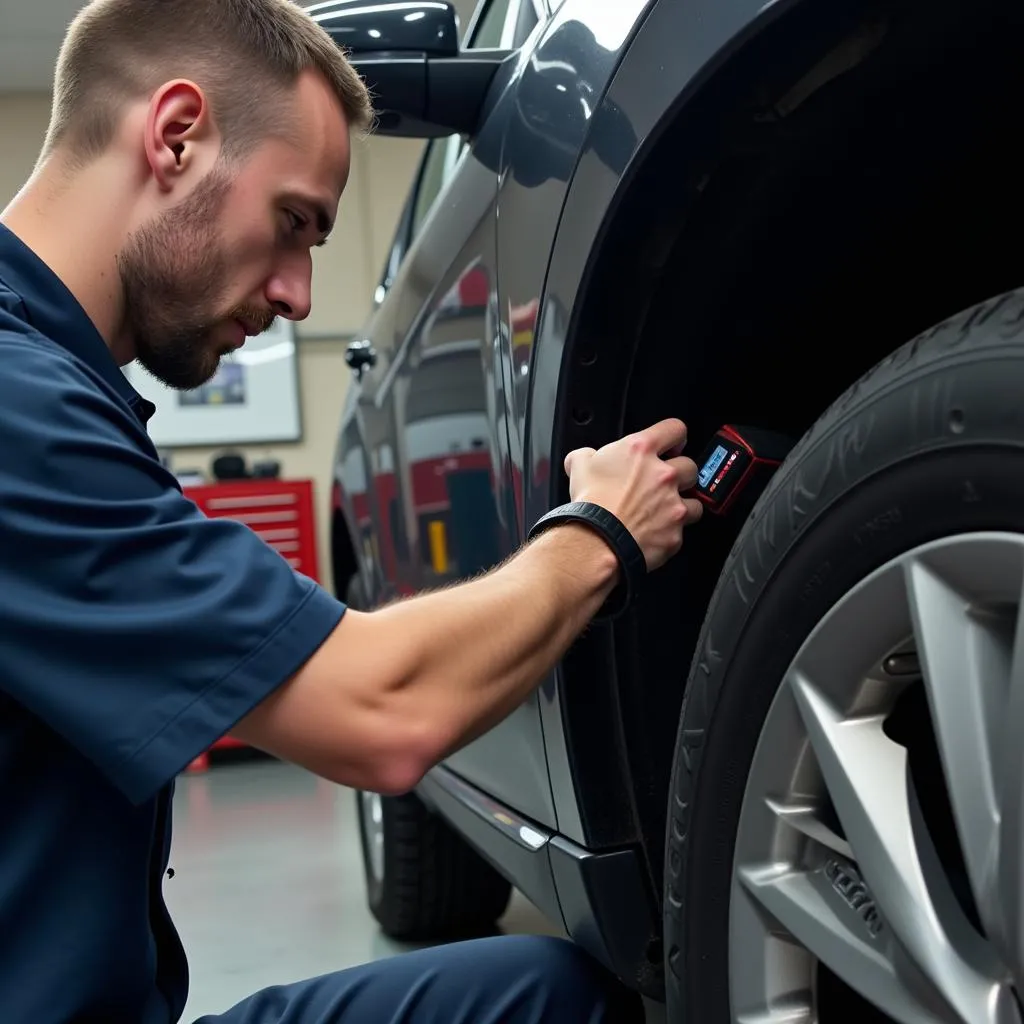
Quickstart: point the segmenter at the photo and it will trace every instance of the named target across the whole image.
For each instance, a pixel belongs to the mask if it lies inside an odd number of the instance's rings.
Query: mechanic
[[[0,1016],[5,1024],[169,1024],[183,1013],[188,983],[186,956],[163,901],[174,777],[224,733],[341,784],[384,793],[405,793],[428,769],[516,709],[629,577],[629,546],[645,572],[672,558],[701,505],[684,495],[697,476],[681,421],[668,420],[599,448],[573,451],[565,460],[571,497],[612,524],[556,518],[503,565],[473,581],[367,612],[350,609],[299,573],[243,524],[203,517],[160,461],[145,427],[154,410],[119,369],[135,359],[173,389],[189,389],[210,378],[222,357],[280,316],[301,321],[310,311],[311,251],[330,231],[348,175],[351,137],[371,122],[371,105],[363,84],[328,36],[292,0],[94,0],[74,19],[57,63],[51,124],[33,174],[0,217],[0,797],[3,809],[0,882]],[[264,989],[213,1021],[253,1024],[607,1022],[643,1019],[638,1001],[573,943],[548,937],[503,936],[418,951],[300,983]]]

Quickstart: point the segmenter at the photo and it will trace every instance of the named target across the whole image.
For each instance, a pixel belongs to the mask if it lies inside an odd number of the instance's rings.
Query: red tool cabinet
[[[312,480],[257,479],[188,486],[182,489],[206,516],[219,518],[227,517],[244,523],[285,559],[297,571],[319,582],[319,564],[316,539],[316,521],[314,509],[314,488]],[[214,745],[214,749],[244,746],[240,742],[225,736]],[[204,753],[192,762],[189,770],[201,770],[207,767],[208,755]]]
[[[243,522],[287,560],[295,569],[319,582],[319,568],[316,544],[316,527],[313,500],[313,482],[309,480],[284,480],[269,479],[235,481],[186,487],[184,491],[208,517],[227,517]]]

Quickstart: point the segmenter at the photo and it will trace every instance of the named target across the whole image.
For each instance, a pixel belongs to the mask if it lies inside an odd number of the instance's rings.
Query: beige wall
[[[314,479],[316,489],[320,563],[326,584],[330,582],[327,510],[329,502],[331,460],[341,406],[350,376],[344,361],[344,337],[357,329],[366,315],[405,194],[423,144],[414,140],[376,138],[355,144],[350,182],[340,207],[337,227],[328,245],[314,251],[313,311],[308,319],[297,327],[304,438],[297,444],[240,449],[250,458],[273,457],[281,461],[283,477]],[[0,209],[10,200],[32,169],[47,122],[50,98],[43,96],[0,97],[0,123],[3,127],[4,144],[0,151]],[[175,467],[195,467],[208,470],[213,449],[180,449],[173,454]]]

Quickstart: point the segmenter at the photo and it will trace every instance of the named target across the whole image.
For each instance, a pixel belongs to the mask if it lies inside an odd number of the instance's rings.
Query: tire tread
[[[441,818],[431,812],[414,793],[384,798],[385,850],[385,881],[378,899],[370,899],[371,911],[389,937],[408,941],[465,937],[491,932],[507,907],[511,893],[511,885]]]
[[[681,710],[673,762],[665,848],[664,892],[664,942],[669,1019],[684,1021],[686,974],[691,958],[706,959],[706,952],[686,952],[688,871],[692,854],[692,818],[706,735],[713,719],[725,673],[727,652],[715,641],[719,632],[728,637],[730,651],[742,635],[756,601],[793,546],[844,492],[835,479],[847,480],[858,467],[856,460],[864,439],[857,434],[886,396],[895,390],[906,391],[910,404],[908,416],[927,416],[928,382],[951,370],[1006,359],[1024,361],[1024,287],[988,299],[951,316],[915,336],[867,371],[839,396],[800,439],[781,468],[759,498],[726,559],[700,631]],[[936,443],[934,425],[928,422],[928,431],[921,429],[921,452]]]

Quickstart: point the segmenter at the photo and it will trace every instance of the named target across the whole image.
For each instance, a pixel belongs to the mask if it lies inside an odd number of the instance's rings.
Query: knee
[[[501,940],[504,945],[503,954],[521,966],[544,977],[559,977],[573,974],[581,970],[587,971],[592,959],[580,946],[568,939],[545,935],[518,934],[505,936]]]
[[[528,965],[542,977],[554,981],[579,978],[586,981],[600,969],[593,958],[581,947],[571,940],[545,935],[516,935],[507,937],[514,945],[509,951],[513,957]]]
[[[544,1005],[547,1011],[541,1019],[561,1022],[592,1021],[602,1024],[642,1024],[644,1017],[642,1002],[639,996],[625,988],[618,980],[581,947],[572,941],[550,936],[507,936],[508,945],[505,951],[509,958],[509,966],[524,980],[530,978],[539,1003]]]

